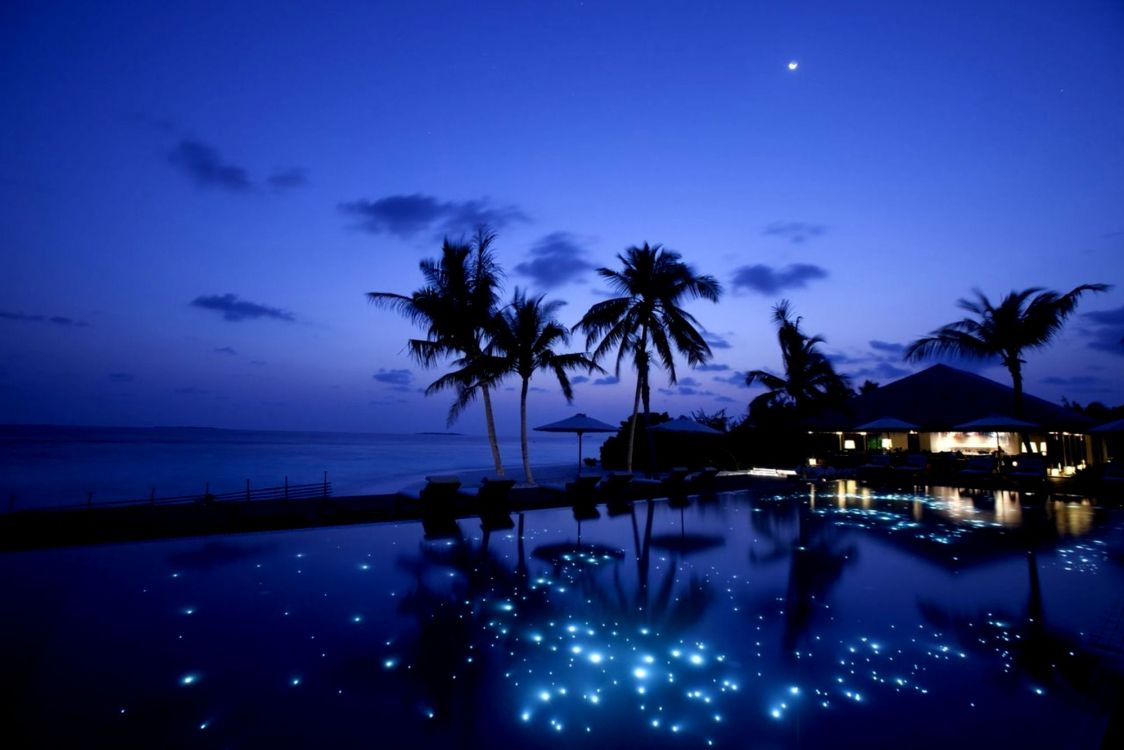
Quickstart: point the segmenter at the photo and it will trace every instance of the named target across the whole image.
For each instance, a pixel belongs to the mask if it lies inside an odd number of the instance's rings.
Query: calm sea
[[[213,493],[244,490],[248,479],[253,487],[280,487],[287,476],[291,484],[321,482],[326,471],[335,495],[392,492],[420,482],[427,474],[485,472],[493,467],[486,437],[448,434],[384,434],[258,431],[188,428],[128,428],[33,426],[0,426],[0,504],[6,510],[11,497],[18,507],[85,503],[90,491],[94,503],[148,497],[151,490],[164,497],[202,492],[208,483]],[[532,434],[531,449],[532,467],[576,466],[576,436]],[[509,475],[522,479],[519,439],[509,438],[500,440],[501,455]],[[597,457],[602,435],[585,438],[585,455]]]

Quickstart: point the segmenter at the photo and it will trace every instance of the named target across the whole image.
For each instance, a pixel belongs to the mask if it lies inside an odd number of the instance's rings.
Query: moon
[[[799,63],[794,60],[787,63],[787,67],[789,71],[795,71],[799,68]]]

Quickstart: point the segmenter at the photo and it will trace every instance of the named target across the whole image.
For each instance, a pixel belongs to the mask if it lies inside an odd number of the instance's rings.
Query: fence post
[[[324,473],[323,490],[323,495],[325,498],[328,497],[328,473],[325,469]]]
[[[289,499],[288,484],[288,478],[289,477],[285,476],[284,481],[284,498],[286,501]]]
[[[249,501],[251,500],[251,496],[250,481],[248,478],[246,481],[246,500]]]

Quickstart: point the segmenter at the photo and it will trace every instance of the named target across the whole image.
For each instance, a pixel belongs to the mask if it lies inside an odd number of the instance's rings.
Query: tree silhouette
[[[1065,321],[1074,311],[1081,295],[1087,292],[1103,292],[1112,288],[1105,284],[1083,284],[1064,294],[1054,291],[1031,288],[1006,294],[996,306],[979,290],[975,290],[976,300],[959,299],[958,306],[973,315],[948,324],[913,342],[906,349],[904,357],[907,361],[919,361],[929,357],[945,354],[980,360],[999,358],[1011,375],[1015,396],[1015,417],[1021,418],[1023,395],[1022,354],[1023,350],[1043,348],[1055,338]]]
[[[698,321],[680,306],[686,301],[697,298],[718,302],[721,292],[720,283],[710,275],[697,275],[691,267],[683,263],[678,253],[645,243],[639,247],[631,247],[617,257],[622,266],[620,270],[601,267],[597,272],[619,296],[594,304],[575,327],[585,333],[587,348],[599,341],[593,352],[594,360],[598,361],[615,349],[617,353],[614,373],[619,376],[622,361],[630,355],[637,371],[637,379],[628,445],[627,469],[632,470],[637,415],[642,401],[646,424],[650,409],[649,371],[653,354],[668,373],[670,384],[677,383],[674,361],[674,351],[680,352],[691,366],[705,363],[711,356],[710,347],[703,338]]]
[[[366,298],[375,305],[397,311],[411,322],[425,330],[426,338],[409,340],[408,347],[411,357],[425,368],[435,367],[441,360],[450,359],[456,369],[430,384],[425,391],[426,396],[453,387],[459,394],[450,410],[448,420],[451,425],[478,388],[483,403],[490,446],[497,474],[503,475],[490,393],[493,382],[477,382],[472,376],[483,353],[487,331],[495,312],[502,274],[491,250],[496,235],[485,226],[477,227],[472,243],[454,243],[445,238],[440,259],[424,259],[418,264],[426,284],[409,295],[383,292],[369,292]]]

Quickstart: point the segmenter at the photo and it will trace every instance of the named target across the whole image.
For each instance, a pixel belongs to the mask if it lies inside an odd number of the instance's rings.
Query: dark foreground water
[[[844,484],[836,491],[723,495],[679,510],[663,502],[637,504],[630,513],[578,523],[569,510],[526,513],[512,530],[483,535],[478,521],[462,521],[460,538],[427,541],[419,524],[382,525],[0,555],[3,728],[9,747],[422,747],[577,748],[1098,747],[1120,698],[1120,642],[1124,634],[1124,516],[1083,503],[1024,506],[1014,494],[877,495]]]

